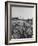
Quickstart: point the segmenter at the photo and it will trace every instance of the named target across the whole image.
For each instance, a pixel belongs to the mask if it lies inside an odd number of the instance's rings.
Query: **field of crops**
[[[18,39],[23,38],[32,38],[33,32],[33,22],[32,21],[34,20],[30,19],[25,20],[17,19],[12,19],[11,22],[11,32],[12,38]]]

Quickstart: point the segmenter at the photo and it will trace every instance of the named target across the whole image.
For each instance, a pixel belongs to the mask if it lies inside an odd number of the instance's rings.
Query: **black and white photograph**
[[[27,3],[23,2],[25,3],[21,2],[7,2],[5,3],[9,5],[4,6],[7,7],[6,10],[6,15],[5,13],[6,17],[6,33],[5,38],[7,39],[5,39],[7,44],[22,43],[29,43],[36,42],[37,41],[36,36],[36,31],[37,33],[36,28],[36,23],[37,19],[36,21],[37,12],[36,14],[37,10],[37,4],[35,3]]]
[[[32,38],[33,34],[33,19],[32,15],[33,11],[32,13],[33,8],[21,7],[12,7],[12,14],[11,18],[12,16],[11,21],[11,30],[12,34],[11,32],[12,38],[13,39],[14,38],[15,39],[28,38]]]

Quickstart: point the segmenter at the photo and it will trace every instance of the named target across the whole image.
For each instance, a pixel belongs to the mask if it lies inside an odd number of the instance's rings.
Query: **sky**
[[[12,18],[17,17],[21,19],[29,19],[27,18],[31,19],[33,16],[33,9],[35,8],[31,8],[23,7],[12,7],[12,11],[11,15],[12,13]]]

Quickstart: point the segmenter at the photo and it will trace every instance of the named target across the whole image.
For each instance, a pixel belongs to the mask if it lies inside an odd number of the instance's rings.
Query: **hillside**
[[[13,38],[32,38],[33,33],[33,29],[32,25],[33,27],[32,19],[28,19],[24,20],[24,19],[12,18],[11,23],[12,24],[11,27],[12,30],[11,30]]]

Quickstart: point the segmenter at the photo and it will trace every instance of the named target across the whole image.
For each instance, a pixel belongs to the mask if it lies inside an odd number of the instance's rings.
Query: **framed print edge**
[[[8,44],[8,4],[9,3],[5,2],[5,44]]]
[[[5,44],[9,45],[7,44],[11,45],[12,44],[20,44],[31,43],[36,43],[37,41],[37,3],[34,3],[30,2],[32,3],[28,2],[18,2],[10,1],[6,1],[5,4]],[[15,43],[9,43],[8,40],[9,42],[8,37],[8,3],[19,3],[28,4],[32,4],[36,5],[36,41],[27,42],[23,42]]]

